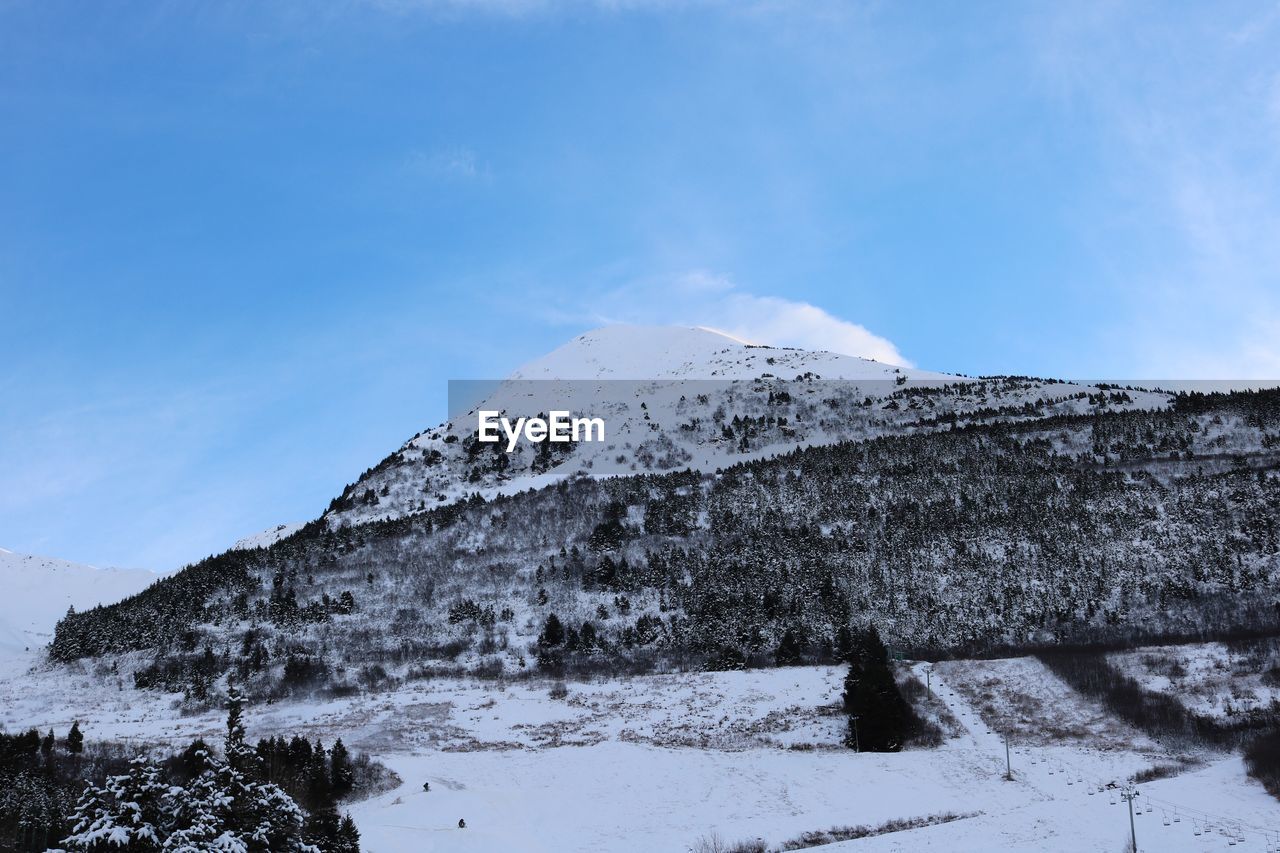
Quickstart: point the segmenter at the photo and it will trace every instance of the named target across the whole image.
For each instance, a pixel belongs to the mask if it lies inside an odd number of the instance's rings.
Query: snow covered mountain
[[[25,661],[29,652],[47,644],[52,637],[56,623],[73,607],[78,611],[121,600],[147,587],[160,577],[148,570],[101,568],[52,558],[20,554],[0,548],[0,586],[6,593],[0,600],[0,667]]]
[[[1100,387],[1014,377],[976,379],[891,365],[843,354],[757,345],[705,328],[613,326],[590,331],[515,371],[506,381],[478,385],[451,396],[450,421],[416,436],[346,488],[325,513],[331,525],[357,524],[412,515],[477,493],[486,498],[544,486],[579,476],[599,478],[686,469],[712,471],[745,460],[768,458],[794,449],[880,435],[948,428],[958,420],[1022,419],[1103,410],[1163,408],[1169,394],[1134,391],[1107,393]],[[606,441],[536,446],[522,442],[510,454],[502,445],[477,443],[478,411],[499,411],[512,418],[563,410],[606,421]]]
[[[831,627],[869,613],[893,642],[933,650],[1102,636],[1155,624],[1172,632],[1260,624],[1266,616],[1238,604],[1241,590],[1259,590],[1276,570],[1253,515],[1271,499],[1272,481],[1252,474],[1274,456],[1273,395],[1181,396],[1132,388],[1021,377],[970,378],[899,368],[837,354],[757,346],[703,329],[612,327],[586,334],[496,383],[437,428],[417,435],[348,487],[316,524],[280,526],[177,573],[128,603],[60,622],[50,655],[60,660],[166,646],[207,632],[210,648],[240,648],[261,675],[293,658],[289,679],[343,681],[351,661],[451,660],[451,665],[526,668],[549,613],[589,627],[588,650],[662,647],[720,666],[806,637],[814,649],[836,642]],[[563,409],[607,422],[603,441],[480,443],[475,418],[482,407],[514,418]],[[139,684],[201,685],[209,665],[180,657],[137,674]],[[1188,543],[1238,528],[1249,556],[1236,562]],[[1239,500],[1225,507],[1200,485],[1203,476],[1224,478]],[[280,628],[279,644],[255,652],[267,622]],[[1095,565],[1121,566],[1100,586]],[[340,649],[349,659],[330,661],[320,649]]]
[[[438,428],[411,439],[337,498],[325,518],[195,563],[121,604],[64,618],[49,649],[55,662],[146,650],[132,672],[135,685],[203,694],[231,667],[261,696],[328,688],[339,692],[442,672],[519,672],[596,667],[605,659],[643,671],[669,664],[722,668],[778,660],[828,660],[843,642],[840,630],[873,622],[890,643],[929,654],[1268,630],[1274,622],[1276,477],[1280,393],[1179,394],[1020,377],[950,378],[835,355],[752,346],[707,331],[622,328],[589,333],[500,383]],[[515,416],[565,408],[609,422],[603,441],[505,446],[477,441],[473,418],[480,405]],[[634,378],[647,365],[656,378]]]
[[[135,684],[201,692],[228,665],[266,692],[423,677],[434,670],[516,672],[556,663],[544,651],[564,643],[566,666],[591,667],[606,658],[642,668],[661,665],[666,656],[712,668],[794,657],[797,648],[819,660],[840,644],[839,628],[873,621],[894,646],[932,653],[1270,630],[1275,620],[1276,504],[1280,393],[1183,395],[1164,407],[1134,410],[1160,395],[1003,377],[932,385],[909,381],[878,397],[850,395],[841,383],[749,380],[719,388],[719,403],[685,387],[678,398],[619,399],[635,436],[617,446],[619,476],[570,476],[539,490],[520,487],[558,472],[538,454],[497,454],[457,439],[430,462],[415,448],[368,476],[385,478],[384,505],[436,478],[468,488],[495,482],[520,493],[488,500],[475,497],[385,521],[310,524],[268,547],[229,551],[194,564],[117,606],[77,614],[60,622],[49,654],[62,661],[142,650],[169,649],[134,672]],[[669,440],[668,454],[703,452],[731,462],[707,471],[667,465],[636,440]],[[676,439],[642,432],[650,415],[686,419]],[[595,456],[550,460],[574,471]],[[564,630],[542,637],[553,615]],[[201,649],[230,650],[214,661]]]

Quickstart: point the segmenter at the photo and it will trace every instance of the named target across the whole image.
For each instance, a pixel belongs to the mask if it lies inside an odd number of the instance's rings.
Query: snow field
[[[1219,643],[1140,648],[1108,655],[1109,661],[1147,690],[1171,694],[1192,712],[1228,722],[1239,716],[1270,713],[1280,707],[1280,644],[1272,639],[1231,644]]]
[[[1120,851],[1128,836],[1127,812],[1098,787],[1179,758],[1138,737],[1112,739],[1112,728],[1084,726],[1088,736],[1055,744],[1036,734],[1074,720],[1092,721],[1093,709],[1030,659],[935,664],[931,686],[965,730],[936,749],[859,755],[838,746],[846,724],[837,707],[843,667],[797,667],[737,672],[676,674],[569,683],[564,699],[551,698],[552,681],[537,679],[505,683],[458,679],[412,682],[393,692],[334,699],[254,705],[245,716],[249,738],[298,733],[371,753],[401,775],[402,786],[349,808],[371,853],[419,851],[683,851],[714,831],[729,842],[760,838],[775,846],[809,831],[950,813],[967,816],[953,822],[831,845],[833,851]],[[31,725],[62,731],[76,717],[89,737],[183,745],[197,735],[220,740],[224,716],[218,708],[184,716],[175,697],[153,697],[115,686],[106,672],[71,667],[42,672],[37,680],[0,680],[0,713],[8,731]],[[1209,753],[1195,771],[1141,785],[1139,802],[1153,805],[1136,819],[1142,851],[1267,850],[1263,828],[1280,823],[1280,805],[1246,776],[1238,756]],[[1006,782],[1003,733],[988,726],[971,694],[1000,708],[1037,699],[1010,749],[1015,780]],[[1229,845],[1223,827],[1245,832],[1246,842]],[[1214,833],[1202,829],[1207,818],[1219,824]],[[923,682],[926,664],[913,664]]]

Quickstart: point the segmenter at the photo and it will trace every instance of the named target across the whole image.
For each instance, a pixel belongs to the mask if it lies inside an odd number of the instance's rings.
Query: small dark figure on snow
[[[464,819],[460,819],[458,822],[458,828],[462,829],[467,827]]]
[[[429,782],[424,782],[422,786],[423,791],[425,792],[429,792],[430,788]]]

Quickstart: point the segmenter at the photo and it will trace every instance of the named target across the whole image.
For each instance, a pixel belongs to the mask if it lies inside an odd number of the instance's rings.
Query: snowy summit
[[[513,372],[511,380],[551,379],[566,380],[610,379],[754,379],[766,374],[788,379],[810,372],[828,379],[891,379],[900,374],[913,378],[944,379],[947,375],[888,365],[869,359],[829,352],[777,347],[747,342],[728,334],[705,327],[614,325],[591,330]]]

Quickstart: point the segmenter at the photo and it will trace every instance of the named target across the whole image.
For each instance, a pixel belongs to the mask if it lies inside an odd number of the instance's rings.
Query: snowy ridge
[[[575,380],[608,379],[756,379],[766,372],[787,380],[812,372],[828,379],[872,379],[893,380],[898,374],[917,379],[952,379],[949,375],[889,365],[869,359],[823,351],[811,351],[752,344],[708,328],[617,325],[590,331],[515,371],[510,378],[519,380],[542,379]]]
[[[230,550],[248,550],[268,547],[296,532],[305,525],[295,522],[279,524],[273,527],[255,534],[241,538],[232,545]]]
[[[478,493],[485,498],[542,487],[577,476],[601,478],[683,469],[713,471],[742,461],[772,457],[798,448],[938,427],[949,416],[995,409],[1017,418],[1080,413],[1101,408],[1162,408],[1170,398],[1164,393],[1132,392],[1125,402],[1088,400],[1088,395],[1101,396],[1099,387],[1037,380],[999,378],[981,380],[890,365],[842,354],[754,345],[710,329],[674,327],[614,326],[590,331],[522,367],[464,412],[451,412],[451,422],[419,434],[345,490],[325,514],[333,526],[407,516]],[[603,418],[608,423],[606,442],[556,446],[556,453],[539,455],[536,448],[525,444],[509,455],[494,445],[474,446],[479,409],[500,411],[513,418],[559,409]]]

